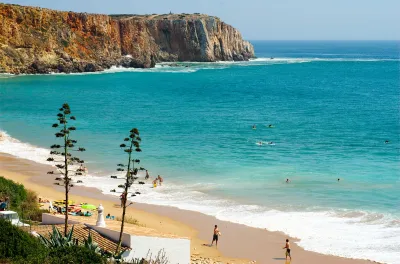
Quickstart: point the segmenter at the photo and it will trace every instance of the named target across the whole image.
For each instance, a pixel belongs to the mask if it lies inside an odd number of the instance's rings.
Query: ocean
[[[0,128],[2,135],[0,151],[45,164],[50,145],[57,142],[51,124],[55,123],[58,108],[66,101],[70,104],[73,114],[77,117],[75,137],[87,151],[81,156],[87,164],[90,176],[83,177],[83,185],[98,188],[108,194],[120,184],[120,180],[111,180],[109,175],[116,175],[116,164],[125,162],[126,156],[118,146],[135,126],[141,131],[143,152],[137,155],[152,176],[163,175],[165,185],[154,189],[147,186],[136,186],[131,190],[142,192],[132,201],[170,206],[202,212],[220,219],[271,230],[277,230],[301,239],[299,245],[308,250],[346,257],[368,259],[388,263],[400,263],[399,249],[400,245],[400,76],[399,41],[253,41],[257,58],[249,62],[237,62],[158,64],[154,69],[123,69],[115,67],[102,73],[84,74],[61,74],[26,76],[0,75]]]

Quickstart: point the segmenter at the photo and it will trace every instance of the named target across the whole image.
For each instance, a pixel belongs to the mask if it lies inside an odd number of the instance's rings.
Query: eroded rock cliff
[[[134,16],[128,15],[113,16],[81,13],[63,12],[40,8],[0,4],[0,72],[17,73],[82,72],[100,71],[114,65],[126,67],[139,67],[144,68],[153,67],[156,62],[169,61],[195,61],[210,62],[222,60],[247,60],[254,56],[253,46],[248,42],[243,40],[239,31],[215,17],[197,14],[163,15]]]

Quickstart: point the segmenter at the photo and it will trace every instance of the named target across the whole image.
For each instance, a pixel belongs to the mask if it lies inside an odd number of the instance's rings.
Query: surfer
[[[286,243],[284,248],[283,246],[283,249],[286,249],[286,261],[288,257],[289,257],[291,261],[291,251],[290,246],[289,239],[286,239]]]
[[[261,146],[263,146],[261,145],[263,144],[261,140],[259,143],[258,141],[258,145]]]
[[[270,145],[273,145],[275,143],[271,141],[272,142],[267,143]]]
[[[273,128],[273,125],[271,124],[268,125],[269,128]]]
[[[387,140],[386,139],[385,144],[387,144],[391,141]]]

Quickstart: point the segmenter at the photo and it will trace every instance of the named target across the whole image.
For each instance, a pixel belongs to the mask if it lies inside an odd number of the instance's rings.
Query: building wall
[[[99,227],[95,225],[85,224],[88,227],[96,231],[100,234],[109,239],[115,242],[118,242],[120,232],[108,229],[109,228],[103,227]],[[131,248],[131,235],[126,233],[123,233],[122,240],[122,245]]]
[[[53,225],[64,224],[66,219],[52,215],[51,214],[43,213],[42,216],[42,224],[45,225]],[[68,223],[71,224],[79,224],[80,222],[73,220],[68,220]]]
[[[130,260],[136,258],[144,258],[148,259],[150,256],[154,258],[159,254],[165,254],[165,257],[170,261],[167,263],[174,264],[190,264],[190,239],[177,239],[156,237],[136,236],[131,235],[131,245],[132,250],[125,260]]]
[[[137,258],[143,258],[147,259],[151,257],[155,258],[159,254],[165,254],[165,256],[169,261],[170,264],[190,264],[190,239],[163,238],[159,237],[152,237],[131,235],[126,233],[123,234],[122,245],[123,245],[132,249],[124,253],[123,258],[128,261]],[[113,241],[117,242],[119,237],[119,232],[105,228],[93,225],[85,224],[87,226]]]
[[[190,239],[184,239],[140,236],[124,233],[122,239],[122,245],[131,248],[132,250],[127,251],[123,256],[125,260],[129,261],[136,258],[143,258],[147,259],[151,257],[155,258],[159,253],[164,254],[169,261],[170,264],[190,264]],[[102,227],[98,227],[94,225],[86,224],[85,225],[113,241],[117,242],[119,237],[119,232]],[[64,219],[50,214],[42,214],[42,223],[46,225],[64,224]],[[68,220],[70,224],[79,224],[80,222],[72,220]]]

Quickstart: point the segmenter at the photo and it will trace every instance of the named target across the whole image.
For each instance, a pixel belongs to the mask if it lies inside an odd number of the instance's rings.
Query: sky
[[[80,12],[114,14],[131,14],[174,13],[201,13],[220,17],[225,22],[239,29],[245,39],[252,40],[400,40],[400,0],[64,0],[0,0],[0,2],[43,7],[60,10]]]

